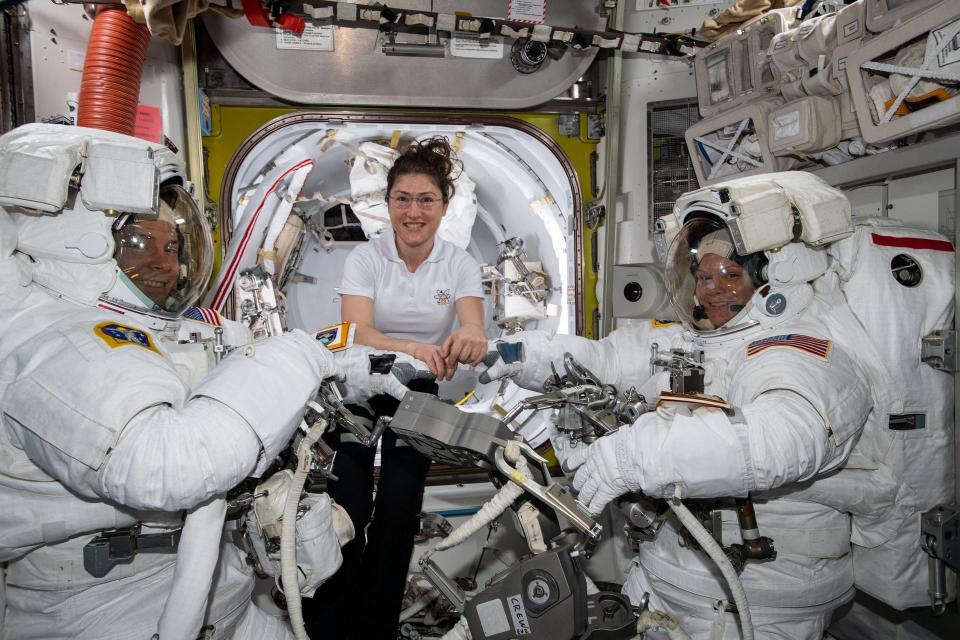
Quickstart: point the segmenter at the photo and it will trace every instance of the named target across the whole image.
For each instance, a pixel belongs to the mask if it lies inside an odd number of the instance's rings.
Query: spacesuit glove
[[[589,445],[581,441],[572,442],[568,435],[563,431],[559,430],[551,421],[548,425],[548,435],[554,451],[555,456],[564,474],[571,477],[578,468],[582,465],[586,458],[586,454]]]
[[[433,381],[435,377],[425,363],[406,354],[379,351],[367,346],[355,344],[349,348],[337,353],[336,360],[343,372],[343,380],[346,390],[344,401],[348,403],[361,402],[379,394],[388,394],[399,400],[410,390],[405,386],[414,380],[426,380]]]
[[[572,484],[577,494],[577,498],[593,515],[599,515],[607,504],[617,497],[626,493],[640,490],[641,461],[635,450],[636,440],[632,431],[636,427],[628,426],[601,438],[589,446],[583,463],[577,471]]]
[[[542,331],[523,331],[518,333],[490,342],[488,352],[482,363],[488,368],[479,375],[479,382],[485,383],[498,379],[511,378],[521,387],[542,392],[544,382],[552,372],[551,361],[562,359],[563,351],[561,346],[553,344],[547,334]]]
[[[293,330],[232,351],[191,390],[191,398],[206,397],[225,405],[244,420],[259,439],[263,455],[258,459],[253,475],[260,476],[286,446],[301,421],[304,403],[315,394],[323,379],[337,374],[339,369],[331,353],[311,336],[301,330]]]
[[[589,447],[587,443],[580,441],[571,442],[570,437],[563,435],[557,435],[556,437],[552,437],[551,440],[555,455],[564,474],[571,477],[583,464],[586,460]]]

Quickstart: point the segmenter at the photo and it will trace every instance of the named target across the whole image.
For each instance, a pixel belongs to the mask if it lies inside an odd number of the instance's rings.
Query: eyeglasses
[[[414,198],[408,195],[388,196],[393,202],[397,209],[408,209],[415,202],[421,210],[431,210],[441,202],[441,198],[434,196],[427,195]]]

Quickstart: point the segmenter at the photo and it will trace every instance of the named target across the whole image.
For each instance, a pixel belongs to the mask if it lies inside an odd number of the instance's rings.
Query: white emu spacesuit
[[[124,136],[88,129],[50,125],[28,125],[0,137],[0,409],[0,560],[4,569],[5,606],[0,609],[0,638],[194,639],[203,627],[204,638],[291,638],[287,625],[251,607],[253,575],[230,530],[223,536],[225,493],[249,476],[262,474],[291,439],[308,401],[324,379],[338,373],[362,388],[376,387],[358,364],[341,368],[331,353],[306,333],[296,331],[251,344],[248,331],[211,313],[203,317],[223,326],[225,347],[238,346],[214,368],[213,350],[185,341],[198,334],[210,335],[214,327],[181,319],[210,277],[212,251],[209,229],[183,185],[181,164],[166,148]],[[313,503],[313,549],[319,549],[320,579],[333,573],[341,560],[328,497],[320,495]]]
[[[539,388],[568,351],[601,380],[623,389],[647,383],[665,389],[665,381],[651,379],[651,350],[682,365],[702,363],[706,394],[722,397],[733,409],[665,407],[579,451],[567,452],[569,465],[579,466],[573,483],[581,501],[597,514],[615,497],[638,490],[651,497],[688,499],[753,496],[760,535],[774,539],[776,559],[747,562],[741,576],[757,638],[820,639],[833,610],[853,598],[854,576],[851,542],[872,546],[890,537],[905,516],[896,505],[897,481],[878,464],[887,414],[882,406],[891,383],[834,279],[822,278],[831,265],[826,246],[853,233],[847,197],[810,174],[791,172],[735,180],[685,195],[659,229],[669,244],[665,281],[681,324],[653,323],[619,330],[599,341],[527,331],[505,339],[523,344],[523,360],[508,362],[518,349],[498,349],[503,357],[486,372],[492,378],[512,375],[521,387]],[[636,602],[649,591],[653,608],[672,613],[692,638],[741,638],[724,579],[704,552],[682,545],[679,524],[671,516],[653,541],[641,543],[624,590]],[[723,545],[742,542],[734,509],[721,510]]]

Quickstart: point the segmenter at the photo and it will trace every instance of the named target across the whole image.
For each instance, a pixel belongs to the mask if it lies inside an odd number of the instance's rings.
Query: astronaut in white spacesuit
[[[864,357],[866,338],[839,291],[815,282],[830,266],[825,246],[853,232],[847,197],[810,174],[794,172],[742,178],[685,195],[659,228],[668,244],[665,282],[681,324],[654,322],[615,331],[600,341],[526,331],[504,339],[524,346],[498,344],[499,355],[485,377],[511,377],[524,388],[539,389],[568,351],[602,381],[624,389],[645,384],[655,394],[668,388],[668,370],[651,377],[651,350],[676,361],[678,370],[702,362],[706,394],[723,398],[732,409],[667,405],[585,448],[565,449],[566,468],[579,467],[572,483],[580,501],[596,514],[616,497],[637,490],[651,497],[688,499],[753,496],[760,535],[774,539],[776,559],[747,562],[741,576],[757,638],[820,639],[833,611],[854,596],[850,514],[860,498],[845,480],[850,460],[868,457],[880,426],[874,390],[879,368]],[[648,591],[652,608],[672,614],[691,638],[742,638],[725,582],[708,556],[680,543],[680,524],[671,516],[653,541],[641,543],[623,591],[636,603]],[[733,508],[721,512],[723,544],[741,543],[741,531]]]
[[[249,476],[260,476],[288,444],[321,381],[335,375],[344,377],[351,394],[389,392],[400,396],[406,388],[391,376],[371,376],[356,352],[341,361],[309,335],[298,330],[252,344],[247,329],[208,310],[206,324],[181,319],[209,278],[213,251],[208,227],[182,183],[182,165],[165,147],[97,130],[51,125],[28,125],[0,137],[0,462],[0,638],[86,638],[188,640],[203,638],[292,638],[287,624],[252,607],[253,572],[235,541],[244,532],[224,528],[225,493]],[[337,534],[348,536],[349,524],[336,530],[333,505],[325,495],[312,501],[314,534],[327,544],[314,544],[314,579],[332,574],[341,562]],[[188,340],[213,334],[219,324],[225,348],[237,347],[211,370],[220,351]]]

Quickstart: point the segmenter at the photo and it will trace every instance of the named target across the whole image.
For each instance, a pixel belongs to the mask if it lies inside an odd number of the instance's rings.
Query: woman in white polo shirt
[[[341,319],[357,324],[355,341],[379,349],[407,353],[426,363],[439,381],[452,378],[458,363],[478,364],[486,354],[488,344],[484,326],[480,267],[466,252],[436,236],[454,189],[452,176],[457,162],[445,138],[435,138],[410,146],[395,162],[387,176],[387,195],[391,229],[354,249],[345,261],[341,295]],[[308,611],[308,632],[315,637],[395,640],[404,589],[420,512],[429,460],[411,448],[400,444],[389,429],[381,438],[381,460],[375,505],[372,497],[374,451],[355,442],[336,441],[337,455],[333,471],[338,478],[328,483],[328,492],[352,517],[357,535],[343,550],[344,563],[339,572],[318,591]],[[369,401],[373,419],[394,413],[399,402],[389,396],[377,396]],[[409,385],[413,390],[437,393],[436,382],[414,381]]]

